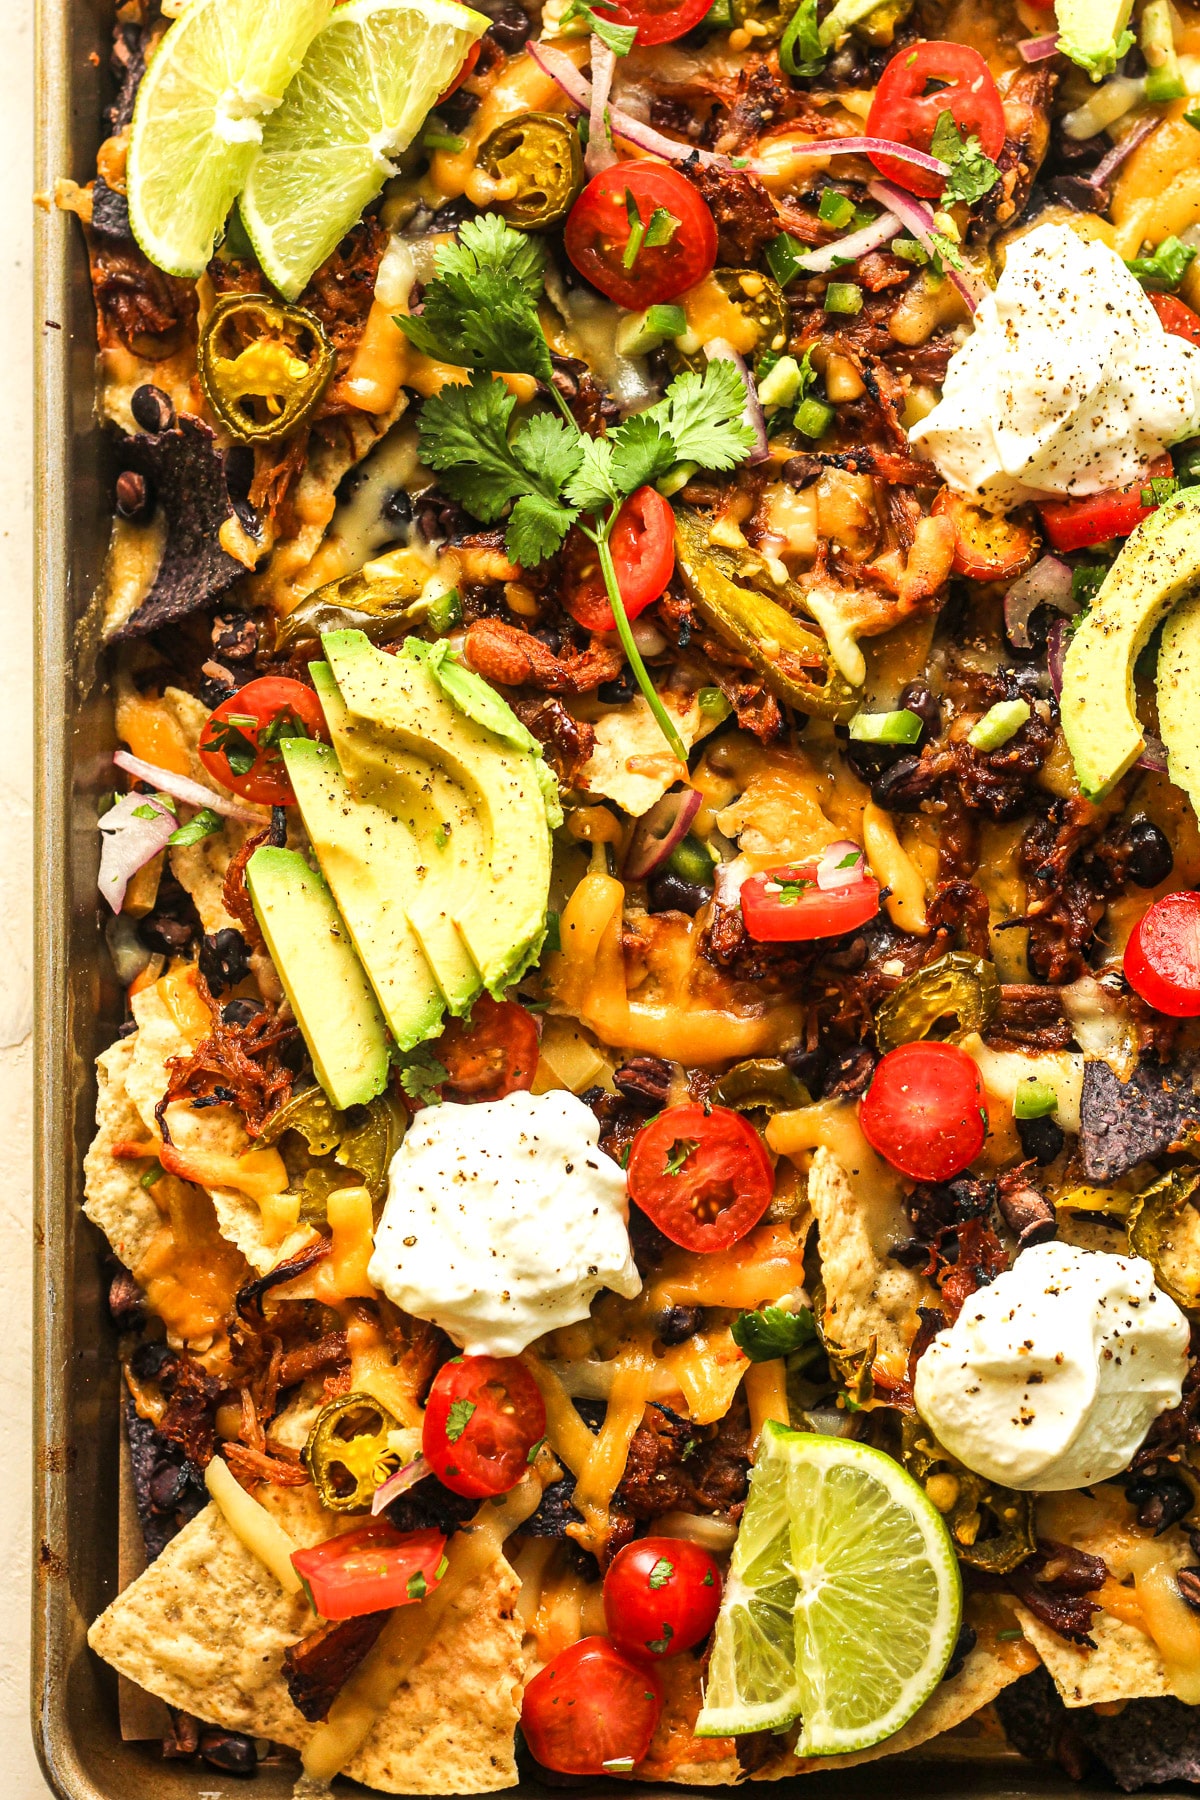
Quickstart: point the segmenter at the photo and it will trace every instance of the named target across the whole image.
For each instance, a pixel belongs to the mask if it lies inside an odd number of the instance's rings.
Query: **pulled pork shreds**
[[[324,1720],[338,1694],[373,1646],[390,1614],[386,1609],[343,1620],[327,1622],[285,1649],[282,1668],[283,1678],[293,1703],[305,1719],[314,1724]]]
[[[717,1516],[733,1524],[739,1520],[747,1492],[749,1463],[749,1420],[745,1402],[738,1397],[715,1427],[699,1427],[657,1401],[650,1404],[631,1442],[625,1472],[612,1500],[613,1530],[607,1552],[609,1556],[633,1537],[636,1524],[674,1511]]]
[[[168,1086],[154,1113],[166,1145],[171,1143],[164,1112],[172,1103],[182,1100],[205,1103],[226,1102],[237,1107],[248,1135],[256,1138],[273,1112],[292,1094],[293,1072],[281,1063],[278,1052],[297,1042],[298,1027],[280,1021],[266,1006],[243,1024],[226,1024],[202,974],[196,969],[195,984],[212,1017],[212,1031],[190,1054],[167,1059]]]
[[[264,1483],[279,1486],[298,1486],[310,1484],[310,1477],[306,1468],[290,1458],[298,1453],[289,1453],[285,1446],[273,1445],[261,1451],[237,1442],[227,1442],[224,1446],[225,1457],[231,1469],[243,1487]]]
[[[236,919],[249,947],[254,950],[264,950],[265,943],[246,883],[246,867],[255,850],[265,844],[278,848],[286,846],[287,829],[286,808],[274,807],[270,825],[260,832],[249,836],[229,860],[222,884],[222,901],[227,912]]]
[[[539,701],[518,697],[513,708],[520,720],[541,744],[547,758],[554,766],[560,782],[569,784],[592,755],[595,744],[595,731],[588,722],[575,719],[558,698],[547,698]]]
[[[1051,1540],[1039,1539],[1036,1554],[1003,1578],[1008,1588],[1037,1618],[1067,1640],[1092,1649],[1096,1648],[1090,1630],[1097,1603],[1088,1597],[1103,1585],[1110,1573],[1103,1559]]]
[[[330,1238],[322,1237],[315,1240],[291,1257],[263,1275],[256,1277],[239,1289],[235,1298],[235,1309],[238,1316],[253,1332],[259,1333],[267,1328],[262,1302],[273,1288],[287,1283],[306,1273],[331,1253],[332,1244]]]
[[[953,1324],[967,1299],[982,1286],[989,1284],[1009,1267],[1009,1258],[998,1238],[983,1217],[969,1219],[956,1228],[957,1261],[937,1275],[948,1323]]]
[[[1189,1356],[1191,1360],[1183,1382],[1180,1405],[1160,1413],[1151,1426],[1143,1443],[1134,1456],[1130,1466],[1133,1471],[1142,1471],[1161,1462],[1170,1463],[1178,1461],[1186,1448],[1200,1443],[1200,1360],[1200,1329],[1193,1325]]]
[[[619,677],[626,657],[618,642],[608,643],[593,635],[586,650],[581,652],[568,648],[559,656],[538,638],[498,619],[484,618],[469,625],[463,651],[468,666],[486,679],[504,687],[528,686],[549,693],[582,694]]]
[[[223,1391],[222,1384],[185,1353],[178,1353],[163,1364],[158,1380],[168,1402],[155,1422],[160,1436],[179,1446],[187,1460],[202,1470],[212,1458],[215,1448],[215,1412]],[[130,1385],[137,1398],[136,1385],[131,1378]]]

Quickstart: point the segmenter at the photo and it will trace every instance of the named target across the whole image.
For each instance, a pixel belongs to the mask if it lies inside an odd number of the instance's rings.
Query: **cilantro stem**
[[[597,545],[601,569],[619,637],[640,689],[675,756],[686,767],[687,751],[654,686],[635,642],[620,592],[609,541],[619,510],[615,505],[604,526],[596,530],[581,524],[584,533]]]

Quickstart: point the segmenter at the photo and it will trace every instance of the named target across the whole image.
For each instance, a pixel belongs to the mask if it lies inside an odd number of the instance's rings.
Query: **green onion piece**
[[[898,745],[912,745],[920,738],[923,722],[919,715],[906,708],[879,713],[860,712],[849,721],[850,740],[867,743]]]
[[[679,305],[667,303],[653,305],[646,310],[646,327],[648,331],[658,334],[664,339],[673,338],[683,333],[687,328],[686,316],[683,308]]]
[[[997,702],[977,721],[968,734],[967,741],[976,750],[989,751],[1002,747],[1025,725],[1031,715],[1030,705],[1024,700]]]
[[[222,829],[223,820],[213,809],[205,807],[200,809],[188,823],[177,828],[167,840],[169,846],[187,847]]]
[[[1058,1107],[1058,1093],[1052,1085],[1036,1077],[1030,1077],[1020,1081],[1016,1087],[1013,1104],[1013,1116],[1017,1119],[1030,1120],[1044,1117],[1055,1112]]]
[[[995,1633],[994,1641],[998,1642],[1017,1641],[1024,1637],[1024,1633],[1020,1628],[1003,1630]]]
[[[1184,121],[1194,128],[1200,130],[1200,107],[1195,107],[1186,111],[1183,115]]]
[[[825,223],[839,230],[845,229],[853,220],[855,211],[854,203],[847,196],[827,187],[821,194],[818,206],[818,217]]]
[[[802,270],[802,263],[808,249],[797,239],[786,233],[780,233],[766,248],[766,259],[772,275],[781,288],[786,287]]]
[[[732,709],[730,703],[719,687],[702,687],[697,694],[698,705],[702,713],[722,719],[728,716]]]
[[[165,1172],[161,1163],[156,1158],[140,1178],[139,1186],[147,1191],[154,1186],[163,1176]]]
[[[422,135],[421,144],[423,148],[436,151],[445,151],[454,154],[461,153],[467,143],[465,137],[435,130],[428,130]]]
[[[804,401],[798,409],[794,418],[795,428],[804,435],[816,441],[823,435],[834,419],[834,408],[827,404],[811,398]]]
[[[712,30],[731,30],[735,23],[732,9],[731,0],[714,0],[714,4],[701,21],[701,27]]]
[[[1146,0],[1141,19],[1140,44],[1147,68],[1145,83],[1146,99],[1153,104],[1169,102],[1184,96],[1187,90],[1182,75],[1175,45],[1172,10],[1168,0]]]
[[[828,313],[843,315],[856,315],[861,311],[863,304],[863,293],[861,288],[855,284],[831,282],[826,289],[824,299],[824,310]]]
[[[757,378],[758,397],[763,408],[774,408],[790,404],[798,397],[802,382],[802,374],[800,366],[794,357],[787,355],[778,358],[767,372]]]
[[[430,603],[427,614],[427,623],[441,636],[461,623],[463,616],[462,604],[457,588],[453,587],[437,597]]]
[[[1178,481],[1172,477],[1155,477],[1141,490],[1141,501],[1144,506],[1156,507],[1165,504],[1178,490]]]

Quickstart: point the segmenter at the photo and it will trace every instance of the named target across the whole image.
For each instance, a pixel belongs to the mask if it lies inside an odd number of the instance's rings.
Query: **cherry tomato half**
[[[628,1162],[628,1189],[631,1199],[672,1242],[688,1250],[707,1253],[724,1249],[742,1238],[762,1217],[774,1193],[774,1168],[758,1134],[742,1115],[730,1109],[687,1104],[669,1108],[636,1133]]]
[[[816,884],[816,862],[773,869],[748,878],[739,890],[743,919],[749,937],[761,942],[800,941],[837,936],[861,926],[879,913],[881,887],[869,874],[844,887],[822,889]]]
[[[557,1655],[528,1685],[523,1698],[521,1726],[532,1755],[545,1768],[576,1775],[601,1775],[613,1764],[639,1763],[647,1754],[662,1708],[662,1695],[655,1675],[631,1660],[607,1638],[596,1636],[582,1639]]]
[[[1200,1017],[1200,892],[1178,891],[1167,895],[1152,904],[1131,932],[1124,955],[1124,972],[1134,990],[1155,1010],[1173,1017]]]
[[[327,738],[324,716],[317,694],[298,680],[270,675],[250,682],[220,704],[205,723],[197,750],[204,767],[222,785],[250,801],[266,805],[294,805],[295,797],[278,745],[281,739],[292,737]]]
[[[459,89],[476,67],[481,53],[481,43],[477,40],[470,48],[457,74],[434,103],[434,109],[439,106]]]
[[[1149,291],[1147,296],[1166,332],[1200,346],[1200,316],[1175,295],[1163,292]]]
[[[950,1044],[919,1041],[898,1046],[882,1058],[858,1110],[862,1129],[872,1147],[898,1170],[916,1180],[945,1181],[959,1173],[981,1152],[985,1135],[985,1102],[983,1086],[977,1064],[962,1050]]]
[[[719,1609],[722,1585],[719,1567],[707,1550],[687,1540],[663,1537],[644,1537],[626,1545],[613,1560],[605,1576],[603,1594],[606,1621],[611,1638],[621,1648],[637,1656],[668,1657],[677,1655],[703,1640],[713,1628]]]
[[[432,1528],[402,1533],[381,1517],[365,1526],[292,1554],[292,1564],[303,1582],[315,1611],[325,1619],[339,1620],[419,1601],[438,1584],[445,1570],[445,1534]]]
[[[442,1088],[444,1098],[458,1102],[493,1101],[515,1091],[531,1089],[540,1055],[537,1028],[532,1014],[513,1001],[496,1001],[485,991],[474,1002],[469,1020],[450,1020],[436,1046],[436,1056],[448,1072]]]
[[[1077,499],[1043,503],[1039,508],[1046,536],[1057,551],[1071,551],[1091,547],[1115,537],[1127,537],[1155,508],[1155,504],[1146,505],[1142,497],[1151,480],[1172,478],[1173,466],[1170,456],[1166,453],[1151,464],[1144,477],[1127,487]]]
[[[606,298],[632,310],[674,299],[706,276],[716,263],[717,228],[709,208],[691,183],[673,168],[654,160],[619,162],[592,179],[579,196],[565,224],[564,245],[572,263]]]
[[[438,1479],[454,1492],[477,1499],[506,1493],[514,1487],[528,1467],[530,1455],[546,1433],[546,1413],[541,1393],[525,1365],[515,1358],[462,1355],[444,1364],[432,1383],[424,1416],[422,1448]]]
[[[955,574],[974,580],[986,581],[1013,580],[1031,568],[1037,559],[1041,543],[1041,537],[1030,521],[1019,513],[1004,515],[992,514],[945,487],[933,501],[932,513],[949,518],[955,528],[956,538],[953,568]]]
[[[977,135],[985,155],[995,161],[1004,143],[1006,133],[1003,107],[997,86],[983,56],[969,45],[929,39],[897,53],[887,65],[878,84],[866,124],[866,135],[892,140],[927,153],[940,116],[949,110],[963,136]],[[944,178],[882,153],[870,156],[879,173],[912,193],[929,198],[940,196],[945,185]]]
[[[674,569],[674,513],[669,503],[653,487],[643,486],[624,501],[609,540],[619,590],[629,619],[635,619],[665,591]],[[587,631],[614,631],[616,625],[600,568],[597,548],[583,532],[573,529],[566,553],[566,606],[572,617]]]
[[[710,10],[711,0],[624,0],[618,4],[611,0],[601,0],[600,16],[620,25],[637,27],[636,43],[641,46],[651,46],[676,40],[694,28]]]

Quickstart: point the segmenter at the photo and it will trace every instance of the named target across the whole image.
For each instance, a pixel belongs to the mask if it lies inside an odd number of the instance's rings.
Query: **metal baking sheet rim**
[[[78,627],[98,578],[107,525],[104,438],[94,422],[91,299],[82,240],[70,215],[42,207],[37,214],[35,277],[36,447],[36,767],[35,914],[37,969],[35,1029],[35,1308],[34,1485],[31,1703],[34,1745],[50,1788],[62,1800],[229,1800],[236,1792],[260,1800],[287,1800],[293,1775],[286,1767],[262,1768],[252,1783],[239,1782],[206,1765],[166,1762],[155,1744],[121,1742],[114,1677],[86,1647],[86,1627],[116,1590],[117,1376],[104,1308],[101,1244],[80,1210],[82,1158],[94,1099],[93,1059],[119,1015],[96,914],[94,797],[103,787],[112,730],[101,685],[82,686],[78,666]],[[109,45],[110,0],[37,0],[37,190],[45,195],[60,175],[87,181],[94,167]],[[787,1782],[783,1791],[822,1800],[874,1800],[884,1780],[895,1800],[1055,1800],[1082,1791],[1058,1772],[1017,1761],[911,1757]],[[685,1789],[598,1781],[571,1790],[582,1800],[627,1793],[649,1800],[670,1800]],[[509,1792],[520,1800],[561,1792],[525,1782]],[[1153,1791],[1183,1796],[1195,1790],[1175,1786]],[[368,1791],[343,1781],[345,1793]]]

